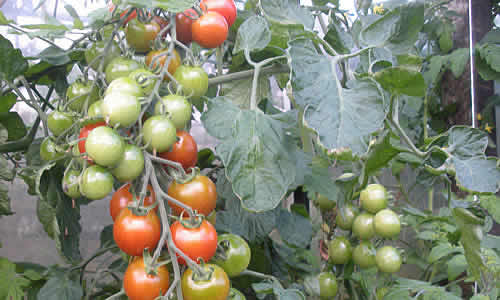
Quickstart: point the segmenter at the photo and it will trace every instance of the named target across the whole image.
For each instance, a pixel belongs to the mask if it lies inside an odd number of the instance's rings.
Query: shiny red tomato
[[[161,223],[156,213],[152,210],[145,216],[134,215],[130,209],[124,208],[117,217],[113,226],[113,233],[114,239],[117,245],[122,251],[131,256],[142,256],[144,248],[147,248],[151,251],[155,249],[161,236]]]
[[[194,139],[188,132],[179,130],[177,132],[178,142],[174,143],[170,151],[164,152],[159,153],[159,156],[168,160],[174,161],[180,163],[186,171],[195,166],[197,162],[197,154],[198,152],[197,145]]]
[[[215,254],[217,247],[217,233],[213,225],[204,219],[199,227],[189,228],[184,226],[181,222],[177,221],[171,225],[170,229],[172,233],[172,238],[175,245],[191,259],[198,262],[198,258],[202,258],[204,262],[208,262]],[[179,257],[179,263],[186,264],[185,260]]]
[[[129,189],[130,189],[131,183],[124,185],[117,190],[113,195],[110,201],[110,214],[114,222],[115,221],[122,209],[126,207],[129,203],[133,201],[133,196]],[[147,188],[148,195],[144,200],[144,207],[150,206],[155,203],[156,199],[155,198],[155,194],[153,189],[149,184]],[[158,207],[154,207],[154,211],[158,212]]]
[[[209,177],[202,175],[197,175],[194,179],[189,182],[182,184],[175,181],[168,187],[168,195],[191,207],[192,209],[197,211],[207,217],[212,212],[216,205],[217,194],[215,185]],[[171,202],[168,202],[172,209],[173,214],[180,215],[183,209]]]
[[[233,0],[202,0],[200,6],[202,10],[213,11],[217,12],[223,16],[226,20],[229,27],[235,22],[237,15],[237,11],[236,6]]]
[[[185,44],[191,43],[192,39],[192,34],[191,27],[193,22],[198,16],[194,9],[189,9],[181,13],[176,14],[176,36],[177,40]]]
[[[155,300],[160,294],[165,295],[169,286],[169,273],[167,268],[163,265],[154,269],[154,274],[148,274],[146,271],[146,266],[142,257],[137,257],[130,263],[125,272],[123,280],[123,286],[126,294],[130,300]]]
[[[96,123],[90,124],[83,127],[80,131],[78,146],[80,153],[85,153],[86,151],[85,144],[86,140],[85,140],[91,131],[96,128],[102,126],[106,126],[106,123],[104,122],[98,122]]]
[[[192,30],[192,39],[196,42],[201,46],[205,48],[215,48],[222,44],[226,40],[228,33],[228,25],[226,19],[222,15],[217,12],[213,11],[208,11],[208,12],[199,17],[196,21],[194,21],[191,28]]]

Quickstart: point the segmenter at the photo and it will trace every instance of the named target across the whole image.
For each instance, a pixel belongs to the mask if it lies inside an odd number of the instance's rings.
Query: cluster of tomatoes
[[[398,237],[401,229],[401,223],[398,215],[388,207],[388,193],[384,186],[377,184],[369,184],[360,194],[360,207],[349,205],[345,206],[337,211],[335,222],[338,227],[343,230],[352,233],[355,239],[350,239],[345,235],[335,236],[328,244],[328,261],[337,265],[347,264],[352,260],[354,264],[363,269],[375,267],[380,271],[386,273],[393,273],[399,271],[402,263],[402,259],[400,254],[397,249],[392,246],[383,246],[376,249],[370,240],[376,237],[387,239],[393,239]],[[337,284],[334,272],[323,272],[317,277],[322,295],[327,295],[332,298],[337,292]],[[320,195],[315,201],[322,209],[328,207],[332,202]],[[358,244],[353,248],[351,244],[351,240],[357,240]]]
[[[64,98],[60,99],[55,110],[47,116],[47,126],[52,134],[44,139],[40,148],[41,159],[66,165],[62,182],[63,192],[73,199],[84,197],[90,200],[102,199],[112,193],[116,181],[124,184],[112,194],[109,209],[113,222],[113,235],[116,245],[131,258],[123,279],[123,289],[131,300],[152,300],[166,293],[170,284],[170,272],[165,263],[152,258],[151,254],[167,248],[177,254],[179,264],[184,265],[181,283],[183,299],[226,299],[230,295],[239,299],[245,299],[236,289],[230,289],[229,277],[236,276],[246,269],[250,261],[250,249],[244,238],[231,234],[217,235],[215,227],[216,186],[209,177],[200,174],[196,167],[198,151],[196,142],[188,131],[192,115],[192,101],[202,98],[208,88],[208,75],[201,67],[182,64],[180,55],[175,48],[154,50],[152,42],[161,30],[160,20],[157,16],[148,24],[140,22],[135,9],[128,16],[124,34],[128,45],[138,53],[144,53],[144,58],[135,59],[123,56],[117,40],[94,41],[85,52],[86,64],[100,75],[93,80],[81,78],[69,85]],[[227,36],[228,22],[233,23],[236,16],[234,1],[204,0],[200,6],[203,11],[198,17],[189,20],[192,24],[192,39],[205,47],[213,45],[205,43],[205,34],[200,34],[213,17],[224,25]],[[174,220],[170,227],[163,227],[157,200],[168,204],[166,213]],[[185,38],[182,29],[187,12],[176,16],[178,39]],[[177,93],[159,89],[159,85],[168,83],[173,78],[178,85]],[[163,232],[168,236],[166,244],[157,250]],[[148,168],[155,180],[143,175]],[[229,8],[232,12],[228,16],[220,15]]]

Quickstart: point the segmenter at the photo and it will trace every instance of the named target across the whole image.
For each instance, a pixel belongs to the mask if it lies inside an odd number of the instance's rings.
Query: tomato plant
[[[102,65],[103,71],[113,58],[120,56],[121,52],[119,45],[113,40],[108,47],[106,41],[100,40],[93,43],[86,49],[84,54],[86,63],[94,69],[99,69],[102,60]],[[103,57],[103,59],[100,58]]]
[[[226,20],[222,15],[215,11],[208,11],[202,15],[192,23],[191,29],[192,33],[192,39],[201,46],[205,48],[215,48],[222,44],[226,40],[228,33],[228,24]]]
[[[123,278],[123,284],[126,295],[131,300],[154,300],[160,295],[165,295],[169,287],[169,274],[168,269],[164,266],[160,266],[152,270],[153,274],[147,273],[143,257],[137,257],[128,265]]]
[[[122,209],[126,208],[131,202],[135,200],[139,200],[137,193],[136,195],[137,199],[134,199],[133,195],[130,191],[131,184],[129,183],[122,186],[115,191],[110,201],[109,209],[110,215],[114,222]],[[155,194],[153,189],[150,185],[147,187],[147,191],[148,195],[144,199],[143,205],[146,207],[150,206],[154,204],[156,200]],[[154,207],[154,211],[158,212],[158,207]]]
[[[214,256],[217,246],[217,234],[215,228],[208,221],[204,220],[201,223],[194,226],[190,226],[182,224],[181,221],[177,221],[171,225],[170,229],[172,233],[172,239],[174,244],[178,248],[191,259],[198,262],[200,258],[207,262]],[[183,258],[179,257],[179,261],[182,265],[186,263]]]
[[[147,23],[143,23],[136,18],[128,22],[125,30],[125,34],[128,45],[133,48],[136,52],[140,53],[144,53],[150,51],[152,47],[152,43],[160,31],[161,29],[160,25],[154,21]]]
[[[194,210],[207,217],[214,209],[216,205],[217,195],[216,187],[210,178],[203,175],[196,175],[192,180],[186,183],[178,183],[174,180],[168,188],[168,195],[191,207]],[[176,215],[180,215],[184,209],[172,202],[169,202],[172,212]]]
[[[133,71],[129,74],[129,77],[133,79],[134,81],[140,85],[142,89],[144,94],[150,94],[153,90],[156,83],[157,79],[154,74],[150,71],[144,68],[140,68]]]
[[[156,103],[154,110],[156,115],[167,115],[171,120],[176,128],[181,130],[184,129],[191,120],[192,109],[191,104],[184,96],[178,95],[168,95],[161,98],[161,100]]]
[[[173,144],[172,149],[166,152],[160,152],[158,155],[163,158],[180,163],[186,172],[191,168],[195,167],[197,162],[198,154],[198,150],[196,142],[192,136],[186,131],[178,130],[176,134],[178,140]]]
[[[187,269],[184,273],[182,277],[181,283],[184,299],[189,300],[203,299],[226,300],[229,294],[230,286],[229,280],[227,275],[221,267],[211,264],[205,264],[202,268],[204,272],[209,274],[197,275],[191,269]]]
[[[251,252],[249,247],[247,243],[244,239],[239,236],[232,234],[223,234],[218,236],[218,244],[223,250],[222,254],[216,255],[212,261],[216,264],[223,268],[226,273],[229,277],[233,277],[238,275],[245,270],[248,266],[250,262],[251,256]]]

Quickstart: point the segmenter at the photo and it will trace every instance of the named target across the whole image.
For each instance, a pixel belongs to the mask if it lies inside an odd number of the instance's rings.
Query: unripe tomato
[[[350,243],[348,239],[342,236],[339,236],[329,242],[328,249],[329,261],[335,264],[346,264],[351,259],[352,253],[352,248]]]
[[[385,246],[378,249],[376,255],[376,259],[375,257],[377,267],[381,272],[390,273],[394,273],[399,271],[402,263],[401,257],[398,251],[394,247],[390,246]]]
[[[130,191],[131,183],[124,185],[117,190],[113,195],[110,201],[110,214],[114,222],[117,217],[121,211],[123,209],[135,199]],[[148,195],[144,199],[143,206],[147,207],[153,205],[156,201],[155,194],[153,188],[148,184],[147,191]],[[156,212],[159,210],[157,205],[153,210]],[[138,195],[135,196],[139,197]]]
[[[177,133],[177,141],[173,144],[172,149],[166,152],[160,152],[158,155],[163,158],[180,163],[186,172],[191,168],[195,167],[197,162],[197,156],[198,152],[197,145],[193,137],[187,132],[178,130]]]
[[[104,94],[106,96],[113,93],[119,93],[132,95],[138,97],[140,97],[144,95],[144,93],[140,85],[133,79],[129,77],[121,77],[112,81],[107,88]]]
[[[85,59],[87,64],[91,67],[96,70],[98,69],[100,65],[103,59],[103,71],[111,61],[113,58],[120,56],[121,52],[119,45],[116,41],[112,41],[108,49],[106,48],[108,41],[97,41],[92,43],[90,47],[84,52]]]
[[[90,118],[97,119],[102,119],[103,117],[101,106],[103,102],[103,100],[99,100],[95,102],[88,108],[87,114]]]
[[[230,285],[229,278],[222,268],[216,265],[210,264],[206,264],[202,267],[205,273],[210,272],[210,276],[206,276],[206,278],[201,278],[194,273],[191,269],[187,269],[182,276],[181,284],[184,300],[199,300],[203,299],[210,300],[226,300],[229,294]]]
[[[113,188],[113,184],[114,180],[110,172],[101,166],[93,165],[84,170],[81,176],[79,188],[81,193],[88,198],[92,200],[96,200],[101,199],[105,197],[111,192]]]
[[[54,136],[58,136],[60,135],[65,131],[72,126],[74,122],[73,117],[69,114],[65,112],[58,111],[54,111],[48,115],[47,120],[47,125],[49,129],[53,134]]]
[[[128,208],[123,208],[113,224],[113,236],[116,244],[122,251],[131,256],[141,256],[146,248],[151,252],[155,249],[160,239],[161,233],[161,223],[157,215],[154,210],[150,210],[146,215],[142,216],[136,215]]]
[[[79,140],[78,145],[79,151],[81,154],[86,152],[85,143],[86,143],[86,139],[91,131],[96,128],[101,126],[105,126],[107,124],[104,122],[96,122],[96,123],[85,125],[80,131]]]
[[[172,121],[176,128],[181,130],[185,128],[188,123],[191,119],[192,109],[191,103],[184,96],[172,94],[163,97],[155,104],[154,111],[155,115],[167,115]]]
[[[354,248],[352,256],[354,263],[358,265],[362,268],[369,268],[375,266],[375,261],[376,249],[375,249],[370,241],[361,241],[358,246]]]
[[[369,184],[365,189],[361,191],[360,198],[360,203],[362,208],[367,211],[374,214],[383,209],[387,207],[388,203],[388,195],[387,191],[383,185],[377,184]]]
[[[125,77],[129,75],[133,71],[144,67],[136,61],[132,59],[125,57],[116,57],[109,63],[105,70],[105,78],[107,83],[110,83],[117,78],[121,77]]]
[[[121,127],[128,127],[132,125],[137,121],[141,111],[141,106],[139,101],[137,97],[133,95],[119,92],[115,92],[106,95],[101,106],[102,113],[110,125],[114,126],[118,124]]]
[[[79,184],[80,172],[76,170],[70,170],[68,171],[67,171],[63,178],[62,183],[63,192],[68,196],[74,199],[80,197],[81,195],[79,188]]]
[[[338,290],[338,286],[336,277],[334,273],[330,272],[321,272],[318,276],[319,286],[319,290],[320,294],[319,295],[321,299],[333,299],[336,295]]]
[[[380,236],[386,238],[391,238],[396,237],[399,235],[401,227],[400,222],[398,215],[389,209],[383,209],[376,214],[374,218],[374,225],[375,233]]]
[[[168,188],[168,195],[192,208],[207,217],[214,209],[216,205],[217,194],[215,185],[209,177],[202,175],[198,175],[192,180],[183,184],[173,181]],[[172,202],[168,202],[174,215],[180,215],[183,209]]]
[[[146,65],[150,68],[154,70],[160,70],[165,64],[170,55],[169,64],[167,70],[169,74],[174,75],[176,70],[181,64],[181,58],[178,52],[174,48],[172,53],[168,55],[168,50],[164,49],[162,50],[158,50],[150,51],[147,55],[145,61]],[[170,80],[167,74],[164,77],[165,80]]]
[[[250,248],[245,240],[239,236],[234,234],[223,234],[218,236],[218,244],[224,251],[225,260],[221,257],[215,256],[212,260],[213,262],[223,268],[226,273],[229,277],[233,277],[238,275],[245,270],[248,266],[250,262],[251,256],[251,252]]]
[[[162,28],[154,21],[147,23],[141,23],[138,19],[134,19],[129,21],[127,25],[125,30],[125,34],[128,45],[134,49],[139,53],[144,53],[150,51],[154,40]]]
[[[144,168],[144,156],[142,150],[138,146],[130,144],[125,144],[124,148],[124,152],[122,158],[113,169],[111,169],[112,174],[121,182],[131,181],[138,177],[142,172]]]
[[[217,247],[217,233],[212,224],[205,220],[203,220],[199,226],[191,228],[186,227],[179,221],[177,221],[171,225],[172,239],[177,248],[178,248],[191,259],[199,263],[199,258],[203,259],[203,261],[208,262],[215,254]],[[181,257],[179,257],[179,263],[184,264],[187,262]]]
[[[314,201],[314,204],[319,207],[320,210],[325,211],[333,209],[336,206],[336,202],[327,198],[327,197],[320,194],[319,193]]]
[[[246,300],[246,299],[245,295],[238,290],[234,288],[230,288],[229,295],[227,299],[228,300]]]
[[[355,219],[352,226],[352,231],[354,235],[360,239],[365,240],[366,240],[370,239],[374,237],[375,233],[373,222],[374,217],[371,213],[363,212],[355,218]]]
[[[358,213],[357,209],[355,208],[351,205],[347,205],[343,207],[337,212],[336,219],[336,223],[338,227],[344,230],[351,230],[353,221]]]
[[[121,136],[114,130],[106,126],[100,126],[91,131],[86,139],[85,146],[87,152],[90,158],[98,164],[104,166],[115,166],[123,157],[125,144]]]
[[[54,142],[50,137],[46,137],[42,142],[40,146],[40,156],[43,160],[48,161],[50,161],[55,160],[64,156],[64,153],[59,152],[56,148],[56,144]]]
[[[129,77],[133,79],[142,89],[144,94],[149,94],[152,92],[157,81],[155,74],[148,70],[144,68],[143,68],[132,71],[129,75]]]
[[[229,27],[233,25],[237,17],[237,11],[236,6],[233,0],[202,0],[200,6],[203,10],[205,7],[207,11],[213,11],[217,12],[223,16],[226,20]]]
[[[188,97],[195,99],[197,99],[205,95],[208,89],[208,75],[203,68],[194,66],[181,65],[177,69],[174,75],[174,77],[179,84],[181,85],[183,94]]]
[[[154,274],[148,274],[146,271],[146,266],[142,257],[137,257],[130,263],[125,272],[123,279],[123,287],[126,294],[130,300],[154,300],[161,295],[165,295],[169,287],[169,273],[167,268],[165,265],[157,267],[154,271]]]
[[[193,22],[191,27],[192,33],[192,39],[201,46],[205,48],[215,48],[222,44],[226,40],[228,33],[228,25],[226,19],[222,15],[217,12],[213,11],[208,11]]]
[[[175,126],[167,116],[157,115],[151,117],[147,119],[143,126],[143,144],[148,145],[148,149],[151,150],[155,149],[159,152],[163,152],[168,150],[176,141],[176,130]]]
[[[76,81],[71,84],[68,88],[66,92],[66,98],[68,103],[68,107],[73,111],[80,112],[87,102],[87,107],[99,99],[99,93],[97,87],[93,85],[93,81],[88,81],[85,83],[80,81]]]

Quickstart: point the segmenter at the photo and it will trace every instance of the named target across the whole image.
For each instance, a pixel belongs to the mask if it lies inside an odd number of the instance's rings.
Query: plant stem
[[[231,82],[235,80],[238,80],[247,78],[252,77],[255,71],[254,69],[250,69],[252,70],[247,70],[228,74],[222,75],[216,77],[210,78],[208,82],[209,86],[221,84],[222,83]],[[290,70],[287,65],[279,64],[275,65],[261,68],[260,73],[261,75],[267,74],[284,73],[288,73]]]
[[[425,157],[427,154],[419,150],[411,140],[404,130],[402,128],[399,123],[398,118],[399,111],[398,106],[398,99],[394,97],[391,97],[391,103],[392,111],[391,115],[388,119],[391,125],[395,128],[406,143],[417,156],[421,157]]]
[[[242,276],[246,275],[251,276],[258,278],[270,280],[277,283],[281,284],[277,278],[271,275],[265,274],[247,269],[243,271],[237,276]]]
[[[106,300],[110,300],[115,299],[123,295],[125,295],[125,294],[124,290],[122,290],[117,293],[105,299]]]

